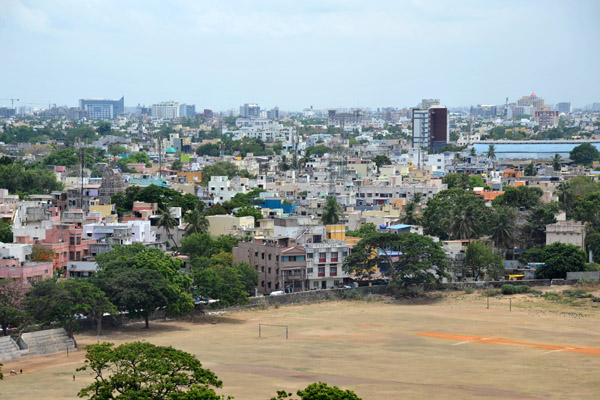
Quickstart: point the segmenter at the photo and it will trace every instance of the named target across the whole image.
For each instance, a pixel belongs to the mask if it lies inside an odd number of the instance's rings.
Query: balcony
[[[337,263],[338,262],[338,258],[337,257],[335,258],[331,258],[331,261],[329,262],[333,263]]]
[[[330,272],[330,276],[337,276],[337,272]]]
[[[326,258],[319,258],[319,263],[325,263],[326,262]]]
[[[325,275],[325,273],[318,273],[318,277],[324,277]]]

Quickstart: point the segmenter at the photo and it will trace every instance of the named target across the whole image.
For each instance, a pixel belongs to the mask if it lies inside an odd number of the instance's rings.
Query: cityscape
[[[492,2],[486,5],[459,1],[455,8],[443,2],[307,2],[303,5],[272,2],[217,4],[184,1],[172,3],[93,2],[48,4],[14,0],[1,5],[0,30],[10,38],[2,53],[16,58],[0,66],[7,81],[0,90],[0,391],[6,399],[311,399],[595,398],[600,388],[595,372],[600,365],[600,262],[600,88],[593,67],[600,59],[583,40],[600,36],[598,4]],[[33,65],[32,51],[46,58]]]

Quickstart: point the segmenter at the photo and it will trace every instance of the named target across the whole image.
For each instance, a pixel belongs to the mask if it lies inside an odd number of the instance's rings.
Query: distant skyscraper
[[[449,124],[448,111],[446,107],[437,105],[426,109],[413,109],[413,115],[412,119],[413,125],[413,147],[425,148],[431,150],[438,150],[448,143]]]
[[[120,114],[124,113],[124,97],[122,97],[118,100],[104,99],[95,98],[81,99],[79,101],[79,108],[87,113],[89,119],[115,119]]]
[[[534,111],[537,110],[541,109],[544,104],[544,99],[537,97],[535,93],[533,93],[529,96],[524,96],[516,103],[520,106],[528,106],[533,107]]]
[[[260,116],[260,107],[256,104],[249,104],[247,103],[242,106],[240,106],[240,117],[245,118],[259,118]]]
[[[183,104],[180,105],[179,117],[188,117],[192,118],[196,116],[195,105]]]
[[[440,99],[423,99],[421,103],[421,108],[424,109],[428,109],[433,106],[438,105],[440,105]]]
[[[569,102],[561,102],[557,104],[557,110],[559,113],[563,113],[567,114],[571,112],[571,103]]]
[[[267,112],[267,118],[270,119],[279,119],[279,111],[278,107],[274,107],[274,108],[268,111]]]
[[[175,101],[169,102],[162,102],[157,104],[153,104],[151,108],[152,108],[152,117],[158,119],[174,119],[180,117],[180,107],[179,103]]]

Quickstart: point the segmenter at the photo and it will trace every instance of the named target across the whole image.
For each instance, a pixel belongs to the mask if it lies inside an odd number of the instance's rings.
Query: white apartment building
[[[162,102],[157,104],[153,104],[151,107],[152,113],[152,117],[156,119],[174,119],[180,117],[180,104],[176,101],[169,102]]]
[[[247,193],[247,186],[246,184],[234,186],[227,176],[211,176],[211,179],[208,184],[208,194],[211,196],[213,204],[222,203],[226,201],[230,201],[237,193]]]
[[[308,282],[307,288],[311,290],[335,288],[349,283],[350,275],[342,269],[344,259],[349,255],[349,246],[343,241],[331,240],[327,240],[320,243],[303,243],[306,253],[307,280]]]

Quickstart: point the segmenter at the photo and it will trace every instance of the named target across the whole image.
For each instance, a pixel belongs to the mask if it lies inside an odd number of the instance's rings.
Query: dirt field
[[[205,317],[195,322],[155,322],[148,331],[136,324],[117,331],[109,332],[98,340],[121,342],[142,339],[161,345],[169,345],[196,354],[204,366],[214,370],[225,385],[221,393],[234,395],[236,399],[267,399],[279,389],[294,391],[316,380],[354,390],[363,399],[472,399],[476,398],[519,399],[592,399],[600,394],[600,304],[585,300],[557,302],[525,295],[512,296],[512,312],[507,297],[490,299],[490,308],[486,309],[486,298],[477,293],[465,294],[458,292],[433,301],[394,303],[382,301],[342,301],[248,311]],[[28,360],[4,365],[5,380],[0,382],[0,397],[4,399],[75,399],[79,389],[92,379],[84,373],[74,373],[84,358],[84,350],[74,353]],[[289,340],[285,340],[285,329],[265,326],[262,331],[264,338],[258,338],[258,323],[289,325]],[[96,336],[77,335],[79,344],[96,343]],[[24,375],[8,376],[8,371],[22,369]]]

